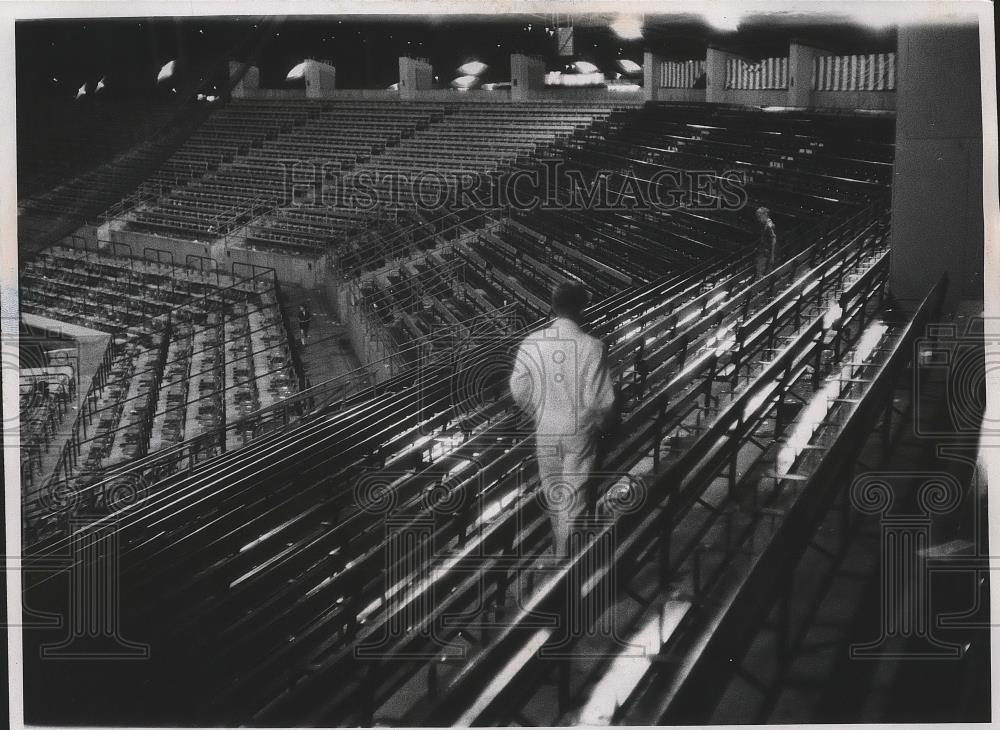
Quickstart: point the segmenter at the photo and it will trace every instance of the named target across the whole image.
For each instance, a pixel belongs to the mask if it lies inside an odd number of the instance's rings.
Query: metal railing
[[[397,228],[388,236],[375,239],[372,253],[363,258],[352,259],[347,266],[343,263],[346,258],[344,254],[353,242],[355,244],[365,236],[365,233],[350,239],[340,246],[341,253],[335,265],[335,271],[340,279],[345,280],[369,270],[375,262],[383,261],[394,262],[403,260],[411,254],[411,241],[429,226],[434,227],[437,222],[446,218],[448,213],[438,218],[425,222],[421,221],[405,228]],[[459,233],[478,223],[488,224],[492,214],[489,210],[474,216],[469,220],[456,223],[435,231],[431,236],[440,238],[452,233]]]
[[[728,581],[703,582],[696,597],[701,617],[688,622],[687,634],[707,633],[726,640],[684,642],[675,639],[666,645],[661,664],[683,668],[671,676],[652,666],[646,682],[622,704],[616,716],[622,724],[671,724],[683,716],[686,722],[698,722],[708,716],[727,684],[719,678],[738,668],[732,647],[745,645],[745,641],[775,603],[780,603],[775,650],[776,668],[779,677],[789,671],[794,646],[802,643],[811,625],[809,620],[791,622],[787,607],[799,559],[816,535],[816,526],[840,497],[842,514],[841,556],[850,537],[849,522],[852,505],[847,492],[858,464],[857,456],[869,441],[880,418],[883,443],[896,420],[898,428],[906,422],[894,416],[893,402],[897,389],[908,381],[904,374],[914,355],[914,343],[938,311],[947,283],[943,278],[927,294],[885,355],[866,364],[867,377],[857,379],[860,392],[839,401],[837,418],[826,423],[824,445],[809,451],[807,474],[775,475],[775,492],[781,508],[769,510],[770,526],[763,528],[765,547],[747,555]]]

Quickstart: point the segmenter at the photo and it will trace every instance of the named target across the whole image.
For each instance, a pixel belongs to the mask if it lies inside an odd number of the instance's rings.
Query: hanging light
[[[642,37],[642,20],[640,16],[630,15],[619,15],[611,22],[610,26],[613,32],[619,37],[625,39],[638,39]]]
[[[466,90],[475,86],[479,80],[475,75],[465,75],[464,76],[458,77],[451,81],[451,85],[453,88]]]
[[[292,67],[292,69],[286,74],[286,80],[290,81],[293,80],[298,80],[304,78],[309,61],[306,60]]]
[[[85,81],[78,90],[75,96],[75,99],[79,99],[87,94],[86,86],[87,85]]]
[[[164,64],[161,68],[157,76],[157,82],[163,81],[173,76],[175,72],[176,64],[176,60],[171,60]]]
[[[300,63],[293,66],[286,76],[286,81],[300,80],[304,78],[308,70],[315,69],[324,69],[333,70],[333,67],[312,59],[306,59]]]
[[[462,65],[457,69],[460,74],[464,76],[468,75],[473,76],[480,76],[488,67],[486,64],[476,60],[472,60]]]
[[[634,61],[627,59],[620,59],[616,62],[623,72],[627,74],[632,74],[639,73],[642,69],[640,65]]]

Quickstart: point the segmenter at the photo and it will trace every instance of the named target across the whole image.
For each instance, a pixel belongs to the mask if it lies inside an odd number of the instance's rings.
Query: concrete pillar
[[[921,299],[945,271],[949,277],[948,304],[964,299],[982,299],[984,258],[983,163],[983,137],[981,112],[980,49],[978,31],[974,26],[901,26],[898,30],[896,143],[892,205],[892,246],[890,285],[894,296],[904,299]]]
[[[433,72],[431,64],[425,59],[420,59],[408,57],[399,57],[399,93],[401,99],[414,99],[419,91],[433,89]]]
[[[828,55],[827,51],[800,43],[792,40],[789,45],[789,77],[788,106],[805,107],[813,106],[812,99],[812,80],[815,58],[821,55]]]
[[[336,87],[336,70],[328,59],[307,63],[305,70],[305,89],[307,98],[318,98],[324,96],[326,92],[333,91]]]
[[[643,90],[644,98],[648,101],[655,101],[658,99],[660,86],[660,68],[664,58],[660,55],[648,50],[644,52],[643,69]]]
[[[259,80],[260,76],[259,69],[255,66],[249,66],[233,87],[231,93],[232,98],[251,98],[256,96],[259,89]],[[244,64],[237,61],[229,61],[229,68],[230,79],[239,75],[243,70]]]
[[[731,58],[738,58],[737,55],[716,47],[710,46],[706,49],[706,102],[713,103],[725,103],[729,98],[725,88],[726,74],[726,63]]]
[[[511,97],[513,101],[523,101],[534,97],[535,93],[544,90],[545,68],[545,61],[539,57],[515,53],[510,56],[511,78]]]

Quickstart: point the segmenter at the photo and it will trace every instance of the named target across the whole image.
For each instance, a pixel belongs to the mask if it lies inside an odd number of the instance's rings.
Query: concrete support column
[[[898,29],[896,146],[892,200],[892,248],[890,284],[893,295],[905,299],[921,299],[944,272],[949,274],[949,305],[961,299],[983,299],[984,235],[982,175],[983,137],[981,112],[980,45],[976,26],[902,26]]]
[[[793,41],[789,43],[789,77],[788,106],[804,107],[813,106],[812,99],[812,79],[815,59],[821,55],[827,55],[827,52],[821,49],[805,45],[799,42]]]
[[[511,97],[513,101],[523,101],[534,97],[534,93],[544,90],[545,64],[543,58],[522,54],[512,54],[510,58],[511,70]]]
[[[328,60],[309,62],[305,69],[305,89],[307,98],[318,98],[324,96],[326,92],[332,92],[336,87],[336,70]]]
[[[427,60],[408,57],[399,57],[399,94],[401,99],[412,100],[416,98],[419,91],[433,89],[433,70],[431,65]]]
[[[259,88],[260,71],[256,66],[250,66],[233,87],[231,94],[232,98],[251,98],[257,95]],[[244,64],[237,61],[229,61],[229,73],[231,79],[240,74],[243,70]]]
[[[643,90],[644,98],[648,101],[655,101],[659,98],[660,82],[660,70],[663,60],[662,56],[647,50],[644,52],[643,69]]]
[[[731,58],[738,58],[737,55],[716,47],[710,46],[706,49],[706,102],[713,103],[724,103],[728,101],[728,96],[725,86],[727,61]]]

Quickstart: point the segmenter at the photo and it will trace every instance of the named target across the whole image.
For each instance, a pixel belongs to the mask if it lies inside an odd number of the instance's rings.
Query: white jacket
[[[601,341],[583,332],[575,322],[565,318],[556,318],[550,327],[529,334],[519,347],[509,383],[511,393],[518,406],[533,417],[537,434],[552,436],[590,436],[599,429],[614,407],[615,394],[612,379],[606,364],[605,349]]]

